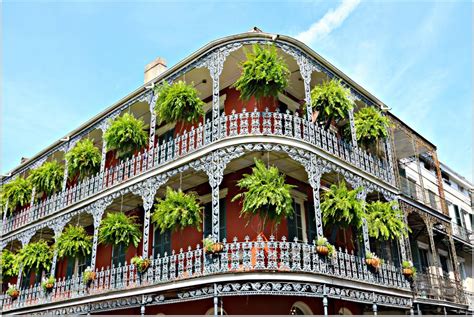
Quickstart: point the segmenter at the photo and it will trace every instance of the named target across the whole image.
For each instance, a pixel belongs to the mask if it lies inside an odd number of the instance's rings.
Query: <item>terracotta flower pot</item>
[[[45,285],[45,287],[47,291],[51,291],[53,289],[54,285],[55,284],[49,283]]]
[[[371,258],[367,258],[366,260],[366,264],[370,266],[372,266],[373,259]]]
[[[404,268],[403,271],[404,276],[407,277],[412,277],[414,272],[413,273],[413,269],[411,268]]]
[[[10,293],[10,298],[11,296],[12,300],[16,300],[19,296],[19,294],[20,294],[18,290],[16,290]]]
[[[217,242],[215,243],[213,243],[212,247],[212,251],[210,252],[214,253],[218,253],[222,252],[224,247],[223,243]]]
[[[329,254],[329,250],[327,246],[317,246],[316,249],[318,254],[325,256],[327,256]]]

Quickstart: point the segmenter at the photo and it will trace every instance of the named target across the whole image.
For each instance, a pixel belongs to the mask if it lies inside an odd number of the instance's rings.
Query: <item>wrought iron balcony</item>
[[[238,279],[238,273],[267,272],[273,272],[278,280],[278,273],[304,273],[325,276],[355,282],[365,283],[369,289],[376,285],[392,289],[410,290],[409,282],[403,276],[400,269],[391,264],[382,264],[377,272],[372,271],[365,263],[365,259],[343,250],[336,251],[334,257],[326,257],[318,255],[315,245],[301,242],[288,242],[284,237],[279,241],[275,241],[272,236],[267,242],[259,236],[257,241],[250,241],[247,236],[243,242],[238,242],[236,238],[227,244],[224,239],[222,252],[212,255],[205,252],[198,246],[194,251],[189,247],[187,251],[180,250],[180,252],[151,259],[151,263],[146,272],[140,275],[133,264],[127,264],[95,271],[96,278],[89,287],[83,283],[83,275],[58,279],[50,293],[46,295],[39,283],[33,286],[20,290],[19,298],[13,301],[5,295],[3,306],[4,310],[9,310],[36,305],[54,302],[66,301],[70,299],[84,297],[116,291],[177,282],[206,276],[234,274],[233,278]]]
[[[438,276],[433,274],[425,273],[420,273],[416,275],[415,284],[415,288],[416,296],[423,298],[451,301],[452,302],[464,304],[466,301],[464,294],[464,291],[461,285],[454,280],[446,276]]]
[[[393,183],[393,174],[387,161],[379,158],[353,145],[339,137],[333,132],[325,129],[296,114],[273,112],[258,112],[255,108],[254,112],[247,112],[244,108],[241,114],[234,111],[229,115],[221,114],[219,125],[213,126],[212,122],[208,120],[204,125],[200,123],[196,128],[194,127],[173,139],[165,140],[160,144],[119,163],[58,193],[53,195],[18,212],[6,219],[3,228],[3,235],[34,221],[38,220],[86,199],[100,192],[113,187],[148,171],[165,165],[198,150],[205,148],[221,140],[236,138],[242,138],[242,143],[245,143],[244,137],[253,136],[277,136],[300,141],[313,146],[374,176],[388,183]]]
[[[418,201],[438,211],[442,212],[441,198],[435,193],[423,188],[422,186],[411,180],[404,177],[400,176],[400,188],[403,193],[414,200]]]
[[[462,240],[466,241],[467,242],[474,243],[473,239],[473,232],[453,222],[452,221],[451,226],[452,224],[453,234]]]

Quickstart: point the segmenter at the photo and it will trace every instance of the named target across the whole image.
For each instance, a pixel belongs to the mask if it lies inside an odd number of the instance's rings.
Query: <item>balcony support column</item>
[[[323,301],[322,299],[323,304],[324,316],[328,316],[328,298],[326,286],[324,283],[323,288]]]
[[[363,238],[364,252],[363,256],[365,259],[366,254],[371,252],[370,247],[370,242],[368,230],[368,224],[366,218],[363,219],[362,230]],[[358,193],[357,198],[359,200],[365,205],[366,203],[367,189],[364,187],[362,187],[362,190]]]
[[[220,118],[220,76],[224,67],[224,63],[227,57],[232,52],[242,47],[242,43],[233,43],[230,45],[224,46],[220,48],[215,50],[210,54],[198,62],[195,66],[195,68],[199,68],[204,67],[209,70],[212,81],[212,142],[220,138],[221,125]]]
[[[158,94],[156,94],[152,91],[148,101],[149,105],[149,110],[151,115],[150,124],[149,141],[149,145],[148,147],[150,151],[148,153],[154,153],[155,149],[155,139],[156,121],[155,104],[158,97]],[[148,155],[148,167],[151,167],[153,163],[153,155]],[[152,149],[153,152],[151,152]]]
[[[35,233],[36,232],[32,230],[28,230],[20,235],[19,239],[20,243],[21,241],[22,247],[24,247],[28,244]],[[23,265],[20,264],[17,279],[17,283],[16,285],[19,290],[21,284],[23,272]]]
[[[90,266],[93,271],[95,268],[97,255],[98,237],[99,229],[103,215],[106,209],[112,202],[112,198],[110,196],[99,200],[93,204],[88,212],[93,216],[94,226],[93,242],[91,256],[91,264]]]
[[[66,217],[64,218],[60,218],[53,224],[52,228],[54,232],[54,239],[56,243],[58,239],[63,231],[65,226],[70,219],[70,218]],[[50,276],[55,276],[56,267],[58,254],[57,249],[58,248],[54,248],[53,258],[51,264]]]
[[[425,223],[425,224],[429,238],[429,241],[432,258],[432,262],[435,268],[434,270],[434,274],[433,274],[436,281],[436,286],[439,291],[440,289],[440,280],[439,265],[438,256],[435,243],[434,241],[433,230],[434,219],[430,216],[424,213],[420,213],[420,216]],[[439,292],[437,295],[440,296]]]
[[[442,210],[445,215],[449,215],[449,212],[447,204],[445,198],[445,194],[443,186],[444,186],[443,183],[440,166],[436,151],[433,150],[431,154],[435,165],[436,170],[438,187],[438,191],[440,199],[440,202]]]
[[[448,238],[449,240],[451,257],[453,265],[454,275],[457,289],[455,293],[460,294],[460,297],[464,297],[463,296],[460,292],[462,292],[462,280],[461,280],[459,264],[457,256],[456,248],[454,243],[453,234],[451,226],[447,226],[446,233],[447,231]],[[461,300],[463,298],[458,298]]]
[[[394,154],[392,149],[393,149],[394,144],[392,143],[392,139],[393,129],[389,127],[387,127],[388,133],[388,135],[384,142],[385,144],[385,148],[387,159],[388,166],[387,167],[388,173],[390,173],[389,177],[388,177],[392,185],[396,185],[396,179],[395,175],[397,174],[398,169],[396,165],[393,160]]]
[[[376,297],[375,293],[372,294],[373,300],[372,309],[374,317],[375,315],[376,317],[378,313],[378,309],[376,301]]]
[[[155,198],[156,193],[159,188],[168,181],[169,177],[162,175],[156,176],[158,177],[149,178],[144,182],[136,185],[131,189],[132,193],[136,195],[141,197],[143,201],[144,215],[143,235],[142,252],[142,257],[147,259],[148,255],[149,243],[150,220],[151,216],[151,212]]]
[[[415,139],[412,139],[412,143],[414,152],[415,161],[416,163],[418,176],[421,189],[422,192],[420,193],[424,203],[428,203],[427,199],[427,195],[425,193],[425,189],[423,180],[421,167],[418,153],[420,149],[419,148],[418,144]]]
[[[108,120],[104,120],[98,127],[102,132],[102,140],[101,159],[100,170],[101,180],[103,180],[103,173],[105,169],[106,157],[107,149],[106,142],[104,136],[105,132],[106,132],[110,125],[110,121]]]

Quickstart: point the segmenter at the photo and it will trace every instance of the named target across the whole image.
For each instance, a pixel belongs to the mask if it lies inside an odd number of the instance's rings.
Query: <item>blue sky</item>
[[[267,32],[297,36],[324,57],[392,108],[394,113],[437,146],[439,159],[468,178],[472,180],[472,96],[472,5],[470,1],[418,2],[399,1],[367,2],[354,0],[341,2],[303,1],[226,2],[222,1],[132,2],[26,2],[3,1],[2,6],[2,53],[1,172],[5,173],[19,163],[21,156],[30,157],[142,84],[144,65],[159,55],[172,65],[213,39],[246,31],[255,25]]]

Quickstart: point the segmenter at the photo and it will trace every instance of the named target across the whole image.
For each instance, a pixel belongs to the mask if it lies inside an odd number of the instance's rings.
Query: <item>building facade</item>
[[[102,152],[101,168],[98,174],[80,181],[69,181],[66,168],[62,191],[36,200],[34,190],[30,204],[3,218],[1,249],[15,252],[29,243],[41,240],[53,244],[68,224],[83,226],[93,237],[92,256],[79,259],[54,257],[50,272],[20,272],[19,277],[3,281],[3,290],[12,282],[20,288],[19,297],[14,300],[5,294],[2,298],[2,311],[11,314],[218,314],[290,314],[467,313],[469,308],[465,289],[472,289],[471,275],[467,274],[473,242],[464,236],[472,220],[472,204],[466,205],[461,192],[448,189],[443,175],[451,175],[466,188],[465,180],[442,168],[436,154],[436,147],[397,118],[383,103],[302,43],[292,38],[256,30],[213,41],[168,70],[161,59],[148,66],[144,85],[3,177],[2,185],[18,177],[25,177],[33,169],[48,161],[58,161],[67,166],[65,155],[81,139],[91,139]],[[370,237],[365,222],[361,232],[322,225],[319,199],[324,190],[343,179],[353,188],[363,187],[358,198],[368,201],[397,201],[412,232],[397,241],[377,241]],[[255,220],[249,223],[240,216],[241,204],[232,199],[240,190],[236,183],[246,173],[250,172],[256,157],[277,168],[286,175],[287,182],[295,186],[292,192],[294,217],[283,221],[274,231],[268,225],[260,230]],[[233,85],[240,74],[240,63],[245,60],[245,49],[254,44],[272,44],[291,71],[289,87],[276,98],[242,101]],[[206,114],[196,125],[158,124],[153,108],[157,97],[152,87],[164,80],[193,82],[206,106]],[[355,106],[347,119],[351,130],[348,142],[334,129],[326,129],[312,122],[312,109],[300,110],[311,102],[311,88],[333,77],[350,89]],[[150,221],[155,198],[164,196],[167,186],[197,193],[204,208],[203,228],[161,233]],[[112,119],[129,112],[149,125],[149,139],[146,148],[126,160],[118,160],[108,151],[102,138]],[[98,231],[104,216],[117,211],[138,217],[143,233],[140,245],[121,248],[98,243]],[[368,106],[381,109],[392,124],[389,137],[375,149],[363,149],[357,145],[353,112]],[[318,256],[313,239],[326,236],[337,248],[334,259]],[[223,243],[223,251],[216,256],[208,256],[202,249],[202,239],[209,235]],[[420,273],[413,283],[403,276],[401,265],[403,260],[412,260]],[[378,272],[373,272],[365,262],[366,252],[374,252],[386,260]],[[152,263],[144,275],[129,261],[135,255],[149,257]],[[50,274],[56,278],[53,290],[46,295],[40,284],[41,276]],[[93,268],[96,277],[89,286],[83,282],[84,268]],[[470,215],[458,220],[455,205]]]

